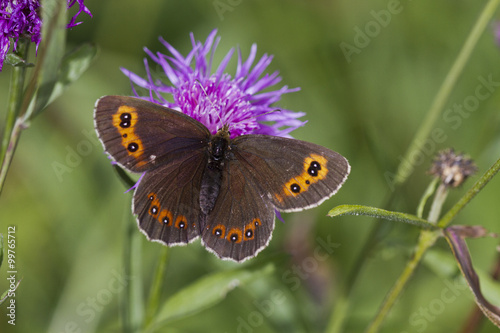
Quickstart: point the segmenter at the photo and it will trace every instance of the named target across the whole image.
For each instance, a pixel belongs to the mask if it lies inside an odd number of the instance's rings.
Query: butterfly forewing
[[[127,169],[134,172],[142,172],[170,162],[181,156],[207,146],[210,135],[208,129],[200,123],[180,112],[140,99],[121,96],[106,96],[98,100],[95,110],[95,127],[106,151],[115,161]]]
[[[336,193],[346,179],[350,171],[350,167],[346,159],[338,153],[318,145],[303,141],[279,137],[259,135],[246,135],[234,139],[232,145],[235,158],[241,162],[245,172],[246,177],[259,186],[266,197],[278,211],[296,211],[316,206]]]

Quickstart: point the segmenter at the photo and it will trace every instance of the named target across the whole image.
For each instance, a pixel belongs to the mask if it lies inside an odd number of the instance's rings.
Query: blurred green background
[[[80,16],[84,23],[68,32],[68,49],[86,41],[96,43],[101,51],[91,68],[23,132],[0,201],[0,232],[5,234],[9,225],[16,226],[18,272],[23,279],[16,295],[17,315],[15,328],[7,324],[4,305],[0,310],[0,332],[120,332],[125,285],[138,276],[126,277],[123,273],[128,226],[136,236],[142,282],[142,292],[147,296],[162,245],[148,242],[138,231],[130,212],[131,196],[113,170],[93,130],[93,105],[100,96],[112,94],[132,95],[130,83],[118,68],[125,67],[144,77],[143,48],[167,53],[157,38],[161,36],[185,55],[191,50],[190,33],[203,42],[211,30],[217,27],[222,38],[216,53],[216,65],[231,47],[239,46],[245,59],[253,42],[258,44],[258,57],[266,53],[275,55],[268,72],[279,70],[285,86],[302,88],[300,92],[285,95],[277,106],[307,113],[308,124],[292,133],[294,137],[326,146],[348,157],[352,168],[351,176],[338,194],[317,208],[298,213],[283,214],[286,224],[278,221],[269,247],[244,266],[274,262],[275,272],[258,278],[230,292],[223,301],[196,314],[170,322],[161,332],[323,332],[356,260],[375,221],[365,217],[326,218],[328,210],[340,204],[384,205],[392,189],[386,175],[393,175],[471,28],[486,2],[482,1],[276,1],[179,1],[85,0],[94,17]],[[470,101],[482,79],[500,82],[500,50],[494,36],[494,21],[479,42],[446,106],[450,119],[440,117],[434,127],[445,131],[445,142],[432,142],[410,178],[399,191],[394,209],[414,214],[420,198],[431,179],[426,173],[435,152],[449,146],[473,156],[482,175],[500,155],[500,94],[497,86],[470,111],[455,113],[452,105]],[[382,332],[457,332],[474,306],[472,294],[467,289],[450,289],[459,277],[446,241],[441,240],[415,275],[383,327]],[[343,331],[360,333],[366,327],[410,255],[418,234],[418,228],[398,224],[371,254],[354,289]],[[196,243],[170,249],[161,302],[205,275],[242,266],[219,260]],[[498,233],[500,181],[495,178],[459,216],[455,223],[482,225]],[[491,238],[469,241],[475,267],[487,273],[495,265],[497,240]],[[0,121],[4,121],[11,68],[5,66],[0,76]],[[314,251],[324,241],[336,244],[326,260],[314,260]],[[450,208],[474,182],[474,178],[450,194],[444,208]],[[340,45],[357,45],[357,51],[346,57]],[[0,291],[7,288],[5,265],[0,272]],[[59,163],[68,166],[67,172],[58,175],[53,166]],[[456,298],[446,303],[441,298],[448,288]],[[486,321],[479,332],[496,332],[493,325]],[[500,306],[500,295],[490,294],[490,300]],[[372,29],[363,41],[358,30]],[[234,75],[235,56],[227,71]],[[387,17],[380,13],[389,9],[395,12]],[[279,301],[269,302],[278,290]]]

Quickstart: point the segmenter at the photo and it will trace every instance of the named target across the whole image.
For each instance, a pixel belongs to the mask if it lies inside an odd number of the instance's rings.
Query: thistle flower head
[[[478,170],[472,159],[465,157],[463,153],[456,153],[452,148],[450,149],[444,150],[438,153],[429,171],[430,174],[441,179],[443,184],[448,187],[457,187],[463,183],[468,177],[474,174]]]
[[[153,80],[149,67],[147,58],[144,61],[147,74],[147,80],[122,67],[122,72],[128,76],[133,84],[149,90],[150,96],[145,98],[155,103],[179,110],[204,124],[214,134],[224,125],[229,125],[231,138],[246,134],[265,134],[279,136],[288,136],[291,131],[303,125],[305,122],[297,120],[305,114],[281,109],[277,111],[272,104],[278,101],[283,94],[296,91],[285,86],[277,90],[262,92],[267,88],[274,86],[281,81],[278,72],[262,75],[273,58],[265,53],[253,67],[257,49],[256,44],[252,45],[249,57],[244,62],[238,50],[237,68],[234,77],[224,72],[233,54],[233,48],[228,52],[214,72],[212,72],[212,62],[220,37],[216,37],[217,30],[213,30],[204,43],[195,40],[191,33],[192,50],[184,57],[172,46],[164,40],[159,38],[168,51],[168,55],[159,52],[155,53],[147,49],[144,50],[154,62],[161,67],[169,83],[159,80]],[[170,94],[173,101],[167,100],[162,94]]]
[[[35,43],[37,50],[41,40],[41,29],[42,21],[40,13],[40,4],[39,0],[2,0],[0,3],[0,72],[2,69],[4,60],[11,45],[11,39],[13,42],[13,48],[15,51],[20,37],[30,38],[31,42]],[[67,0],[68,4],[68,8],[72,7],[77,2],[79,6],[79,11],[72,18],[67,27],[68,29],[81,23],[82,22],[75,23],[76,18],[82,11],[92,16],[88,8],[84,5],[84,0]]]
[[[31,41],[36,44],[37,49],[41,39],[41,21],[39,13],[40,4],[38,0],[11,0],[0,2],[0,72],[2,69],[4,60],[11,44],[11,39],[15,42],[13,43],[14,51],[17,47],[17,43],[20,37],[26,37],[31,38]]]

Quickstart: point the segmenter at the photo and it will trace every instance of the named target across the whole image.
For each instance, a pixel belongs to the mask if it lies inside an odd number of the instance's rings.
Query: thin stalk
[[[420,234],[419,242],[416,248],[414,256],[408,262],[403,272],[397,280],[395,284],[386,297],[373,321],[368,328],[366,332],[372,333],[378,331],[382,323],[402,291],[404,287],[409,280],[428,248],[430,248],[441,234],[439,231],[422,230]],[[459,200],[437,224],[438,227],[443,228],[447,227],[452,220],[484,187],[500,170],[500,159],[498,159],[494,165],[487,171],[465,195]],[[437,191],[429,213],[428,222],[434,222],[437,220],[448,191],[442,184]]]
[[[20,112],[20,108],[23,94],[27,68],[23,66],[13,68],[12,72],[8,103],[7,108],[7,113],[0,153],[0,194],[1,194],[8,170],[10,166],[17,143],[18,142],[21,130],[21,124],[16,121]],[[29,39],[22,39],[18,44],[18,53],[23,59],[27,58],[30,43],[31,43]]]
[[[414,170],[414,166],[408,162],[413,154],[421,149],[421,146],[429,135],[433,128],[434,124],[438,118],[459,78],[463,71],[463,69],[483,32],[488,25],[498,6],[500,0],[489,0],[468,36],[444,81],[435,97],[427,114],[423,122],[408,149],[403,160],[399,165],[395,179],[395,184],[402,184]]]
[[[137,232],[136,224],[132,220],[129,207],[127,204],[125,215],[125,229],[126,235],[124,245],[124,267],[125,273],[129,278],[129,282],[126,287],[124,295],[122,317],[123,332],[130,333],[134,333],[139,332],[143,322],[143,309],[142,280],[142,235]]]
[[[158,310],[160,302],[162,292],[162,287],[164,284],[164,279],[166,271],[167,262],[169,257],[169,248],[165,246],[166,247],[162,247],[160,254],[159,262],[156,268],[156,270],[150,291],[149,296],[146,312],[144,327],[147,327],[151,324],[154,317]]]
[[[420,234],[419,240],[412,258],[407,263],[403,271],[396,281],[384,300],[375,317],[365,332],[368,333],[373,333],[378,332],[381,325],[387,316],[392,307],[396,302],[407,283],[413,275],[421,260],[426,252],[435,242],[441,234],[439,231],[422,230]]]
[[[438,188],[435,194],[435,198],[433,201],[431,208],[429,212],[428,221],[434,224],[438,221],[444,201],[445,201],[449,191],[448,190],[447,186],[442,183],[441,183]]]
[[[424,120],[413,139],[403,159],[398,167],[395,179],[396,190],[392,191],[391,199],[387,201],[392,203],[396,191],[399,185],[403,184],[413,171],[414,167],[409,163],[405,163],[415,152],[419,150],[421,145],[429,135],[435,123],[442,111],[465,66],[480,37],[484,31],[496,10],[499,4],[500,0],[489,0],[470,32],[445,79],[439,89],[428,111]],[[342,305],[333,309],[326,332],[333,333],[339,332],[346,318],[346,314],[350,304],[349,297],[364,265],[367,255],[377,243],[387,223],[382,222],[373,228],[366,243],[352,268],[347,281],[347,287],[341,299]],[[446,218],[451,220],[453,217],[451,210],[442,220]],[[438,222],[438,227],[444,224]]]

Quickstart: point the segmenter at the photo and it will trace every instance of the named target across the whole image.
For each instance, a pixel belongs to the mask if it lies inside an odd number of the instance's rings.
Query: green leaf
[[[36,89],[35,102],[31,108],[29,108],[25,119],[30,119],[38,114],[44,109],[48,102],[58,78],[61,62],[65,51],[66,29],[66,1],[56,0],[46,0],[42,2],[42,18],[43,22],[42,29],[42,38],[35,68],[35,81],[36,87],[30,87]]]
[[[373,207],[364,206],[360,205],[342,205],[336,207],[329,211],[327,215],[331,217],[347,215],[360,215],[367,216],[384,219],[392,221],[402,222],[415,225],[425,229],[437,229],[437,227],[429,222],[414,215],[398,212],[389,211]]]
[[[28,63],[20,56],[14,53],[10,53],[6,55],[5,62],[6,63],[12,66],[19,67],[34,67],[34,64],[32,63]]]
[[[57,80],[49,100],[46,104],[49,104],[63,93],[64,89],[79,78],[90,66],[97,55],[98,49],[94,44],[89,43],[85,43],[65,55],[62,61]]]
[[[255,280],[260,279],[264,275],[271,274],[274,270],[274,264],[268,264],[262,268],[253,270],[244,269],[240,269],[215,273],[201,278],[175,294],[167,300],[157,315],[154,321],[155,329],[169,321],[190,315],[196,313],[212,306],[223,300],[230,291],[239,286]]]
[[[123,168],[116,164],[115,165],[114,163],[113,168],[116,172],[118,175],[120,179],[126,187],[127,189],[131,189],[133,187],[137,184],[137,181],[134,181],[127,173]]]

